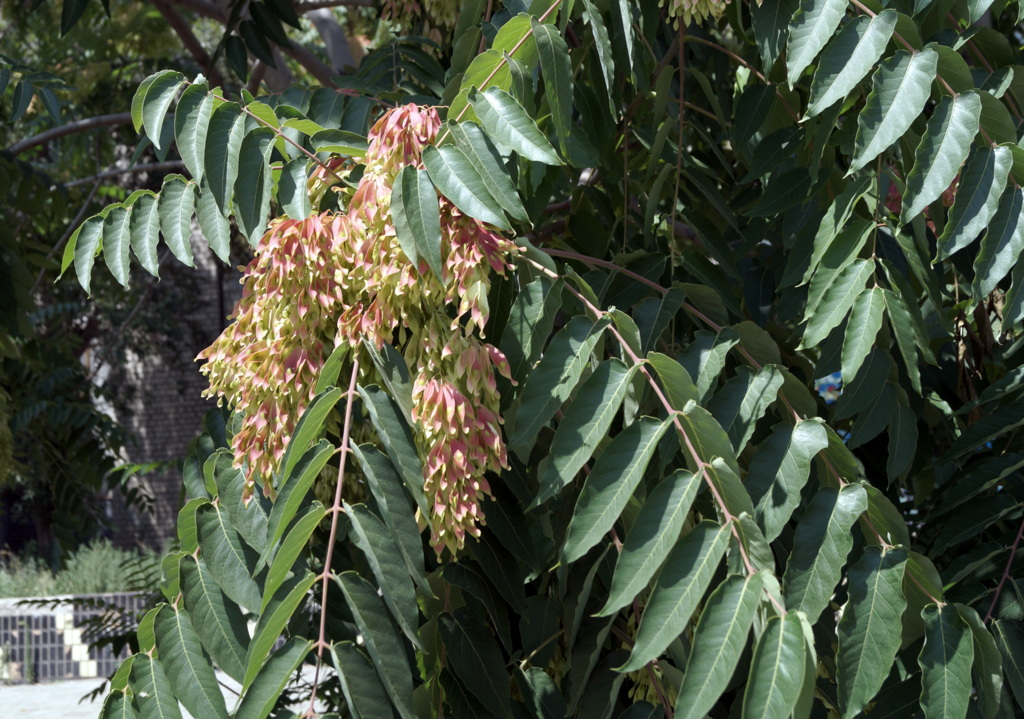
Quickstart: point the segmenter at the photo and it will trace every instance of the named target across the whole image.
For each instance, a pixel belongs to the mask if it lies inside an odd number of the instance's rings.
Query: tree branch
[[[212,59],[193,32],[189,23],[176,8],[171,5],[165,0],[152,0],[153,5],[177,34],[186,48],[201,68],[212,86],[223,86],[224,80],[214,65]]]
[[[64,136],[86,131],[100,127],[121,125],[131,123],[131,112],[125,112],[94,117],[69,123],[25,139],[8,148],[12,155],[17,155],[24,151]]]
[[[123,175],[144,172],[164,172],[183,169],[185,164],[179,160],[170,161],[137,165],[127,168],[120,168],[103,172],[93,176],[72,181],[64,184],[64,186],[69,188],[93,182],[101,182],[107,179]]]
[[[309,50],[295,41],[290,48],[279,46],[282,52],[288,55],[297,62],[326,87],[335,87],[332,78],[335,73]]]

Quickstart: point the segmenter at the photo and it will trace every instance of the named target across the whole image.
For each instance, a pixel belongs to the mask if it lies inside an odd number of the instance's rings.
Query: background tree
[[[105,715],[176,715],[179,701],[195,716],[228,716],[212,667],[243,683],[233,716],[267,716],[301,698],[300,714],[451,716],[1011,716],[1024,705],[1018,547],[1023,533],[1019,445],[1024,217],[1020,6],[1014,3],[797,1],[712,3],[469,2],[440,46],[414,36],[391,40],[323,88],[294,87],[258,96],[169,69],[146,78],[133,99],[131,120],[161,152],[174,145],[187,172],[102,210],[71,236],[62,263],[89,290],[99,254],[117,282],[126,283],[133,253],[146,270],[161,246],[188,263],[183,236],[195,215],[212,250],[226,260],[233,225],[254,247],[236,323],[204,353],[212,391],[237,411],[212,416],[184,468],[189,500],[179,516],[180,549],[164,558],[166,603],[149,613],[104,705]],[[834,403],[814,392],[815,380],[839,371],[844,387]],[[312,686],[288,682],[302,663],[316,665]]]

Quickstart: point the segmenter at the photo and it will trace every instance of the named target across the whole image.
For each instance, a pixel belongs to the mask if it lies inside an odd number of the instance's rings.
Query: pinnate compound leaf
[[[641,417],[616,436],[596,460],[579,496],[568,530],[563,550],[564,561],[569,564],[587,553],[612,527],[642,478],[662,436],[671,425],[670,419],[662,421],[651,417]]]
[[[509,446],[521,457],[528,456],[539,432],[550,420],[575,388],[584,368],[590,364],[592,350],[610,320],[604,319],[595,322],[583,316],[576,316],[553,337],[543,357],[527,378],[519,397],[519,405],[507,430]]]
[[[777,424],[751,460],[745,480],[745,485],[755,506],[755,516],[768,541],[772,541],[780,534],[799,504],[801,492],[808,479],[813,458],[829,444],[821,420],[813,418],[793,425],[786,423]]]
[[[871,18],[863,16],[850,21],[822,53],[811,87],[807,116],[814,117],[846,97],[865,77],[882,55],[895,27],[898,16],[896,10],[888,9]]]
[[[292,637],[271,655],[261,669],[249,689],[242,697],[238,708],[233,715],[233,719],[266,719],[273,710],[288,683],[313,647],[313,641]]]
[[[571,481],[593,454],[599,442],[606,438],[610,427],[621,406],[634,371],[617,358],[612,358],[601,363],[581,386],[574,401],[569,406],[555,433],[552,446],[566,449],[553,455],[550,462],[543,464],[539,470],[540,490],[532,506],[539,505],[554,496]]]
[[[180,175],[173,174],[165,177],[159,198],[158,211],[161,230],[165,243],[178,260],[187,266],[194,267],[191,244],[191,222],[195,201],[195,185]]]
[[[176,107],[174,120],[175,142],[183,162],[196,183],[200,185],[205,169],[204,160],[208,129],[214,108],[214,98],[205,84],[192,84],[184,90]]]
[[[837,276],[832,284],[825,290],[820,302],[809,319],[801,343],[804,348],[819,345],[835,327],[839,326],[846,317],[856,299],[861,293],[874,270],[873,262],[865,259],[857,259],[850,264]]]
[[[141,194],[132,202],[129,229],[131,248],[145,270],[155,277],[159,277],[159,261],[157,250],[160,229],[158,207],[158,197],[153,193],[148,191]]]
[[[141,653],[136,655],[131,668],[131,685],[133,692],[133,705],[137,716],[141,719],[181,719],[181,712],[170,683],[159,661]]]
[[[423,161],[430,179],[440,192],[465,214],[502,229],[510,229],[501,207],[488,191],[485,183],[476,168],[465,154],[454,145],[428,146],[423,151]]]
[[[108,208],[103,224],[103,250],[104,260],[116,281],[124,287],[128,286],[130,267],[129,253],[130,247],[130,221],[131,209],[120,204]]]
[[[787,48],[787,75],[790,87],[795,84],[803,72],[815,59],[828,42],[844,17],[847,7],[845,0],[802,0],[799,10],[790,24]]]
[[[766,719],[788,719],[797,703],[804,682],[806,642],[800,616],[796,611],[790,611],[784,616],[776,616],[769,618],[754,650],[743,700],[743,717],[762,717]]]
[[[482,93],[475,91],[470,93],[469,100],[480,121],[482,127],[503,153],[515,152],[524,158],[550,165],[558,165],[562,164],[550,143],[520,103],[508,93],[496,87],[490,87]]]
[[[158,151],[162,149],[161,142],[161,133],[166,115],[181,85],[185,80],[184,76],[176,71],[165,70],[155,75],[152,82],[148,86],[142,101],[141,115],[142,123],[150,140]]]
[[[998,207],[1012,163],[1012,153],[1006,146],[976,148],[972,151],[962,172],[959,187],[944,230],[938,240],[939,250],[937,259],[944,259],[969,245],[989,224]]]
[[[815,622],[827,605],[842,576],[842,568],[853,545],[852,526],[868,508],[867,494],[861,485],[849,484],[840,491],[827,487],[819,489],[798,523],[793,540],[793,549],[787,565],[784,580],[784,594],[787,607],[803,611],[811,622]]]
[[[359,719],[373,719],[393,717],[393,712],[385,690],[371,664],[352,642],[339,642],[331,646],[331,654],[349,710]]]
[[[923,109],[929,98],[931,85],[937,70],[938,55],[932,48],[926,48],[912,55],[901,51],[891,58],[882,62],[873,75],[872,89],[858,118],[858,124],[854,147],[854,156],[848,175],[865,166],[899,139],[907,130]]]
[[[901,618],[907,603],[902,588],[904,571],[908,556],[906,550],[899,548],[885,550],[871,545],[849,571],[848,600],[838,627],[837,675],[839,705],[844,719],[851,719],[860,714],[877,693],[887,677],[901,643]]]
[[[862,291],[854,303],[847,325],[842,351],[841,370],[843,377],[854,378],[872,348],[883,321],[883,310],[885,305],[883,291],[879,288],[869,288]]]
[[[220,209],[226,215],[230,212],[231,194],[238,176],[239,153],[241,148],[245,127],[245,117],[241,112],[241,107],[235,102],[226,102],[213,110],[208,129],[203,161],[206,179]]]
[[[707,714],[728,686],[745,646],[764,584],[764,571],[745,577],[732,574],[710,595],[695,630],[692,650],[675,705],[675,716],[681,719],[699,719]]]
[[[978,132],[981,109],[980,95],[972,91],[953,97],[944,97],[929,120],[926,129],[916,150],[914,167],[908,176],[900,222],[908,223],[941,196],[952,183],[970,152],[972,140]]]
[[[729,542],[730,525],[720,526],[714,522],[706,520],[698,524],[676,543],[663,564],[650,598],[647,603],[630,658],[618,671],[626,672],[638,670],[661,654],[670,643],[685,629],[718,568]]]
[[[426,171],[410,166],[404,166],[393,183],[391,203],[393,220],[399,244],[412,265],[419,269],[420,259],[424,260],[442,284],[446,282],[443,268],[441,227],[437,192]]]
[[[976,302],[983,302],[999,283],[1020,261],[1024,248],[1024,188],[1007,188],[1001,197],[999,205],[982,240],[979,253],[974,262],[975,276],[972,287],[972,294]]]
[[[974,660],[974,645],[970,629],[954,605],[946,604],[940,608],[933,604],[925,607],[921,613],[924,623],[924,642],[918,660],[922,673],[921,707],[926,718],[962,719],[966,716],[972,691],[971,670]]]
[[[244,676],[246,653],[250,639],[245,618],[238,605],[230,601],[213,579],[203,560],[186,555],[179,564],[180,588],[193,623],[203,645],[223,672],[240,683]]]
[[[646,586],[679,539],[679,535],[701,483],[700,477],[680,468],[662,480],[648,496],[640,510],[624,543],[615,567],[608,598],[599,615],[606,616],[614,613],[633,600]]]
[[[170,606],[164,606],[157,615],[155,621],[156,644],[160,662],[178,699],[193,716],[227,719],[227,712],[225,702],[215,675],[213,667],[205,653],[189,615]]]
[[[335,576],[362,636],[367,650],[376,668],[378,676],[399,713],[402,719],[415,719],[416,715],[412,705],[413,681],[402,640],[389,615],[383,601],[372,586],[354,572],[349,571]],[[503,665],[499,676],[505,676]]]

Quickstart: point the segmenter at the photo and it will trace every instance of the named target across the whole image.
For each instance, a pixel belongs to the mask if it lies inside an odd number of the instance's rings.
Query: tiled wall
[[[83,624],[88,619],[102,614],[107,610],[94,607],[96,600],[116,605],[137,614],[146,608],[147,599],[144,595],[126,594],[107,594],[76,598],[46,598],[47,605],[26,605],[24,599],[0,599],[0,683],[43,682],[76,678],[106,677],[112,674],[126,654],[115,656],[108,645],[96,650],[89,650],[89,640],[83,638]]]

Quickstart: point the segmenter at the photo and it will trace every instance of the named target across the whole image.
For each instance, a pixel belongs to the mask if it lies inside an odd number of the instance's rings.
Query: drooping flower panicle
[[[435,141],[441,122],[434,109],[408,105],[387,112],[371,129],[363,174],[343,213],[327,212],[299,220],[273,221],[243,275],[244,294],[235,311],[235,322],[200,356],[211,385],[207,393],[224,399],[245,415],[232,443],[237,466],[247,466],[249,491],[258,476],[269,489],[298,418],[313,397],[319,371],[334,348],[346,343],[355,354],[365,352],[363,344],[396,343],[412,373],[413,434],[423,467],[432,543],[437,552],[461,550],[466,535],[478,536],[484,517],[479,502],[491,492],[485,475],[507,465],[495,372],[509,376],[508,362],[499,350],[481,337],[489,316],[487,300],[492,273],[505,274],[517,250],[515,244],[478,220],[464,215],[445,198],[438,198],[441,221],[444,284],[421,259],[415,267],[401,249],[391,215],[391,187],[404,166],[422,167],[422,149]],[[322,197],[331,174],[321,168],[311,179],[311,197]],[[373,369],[364,369],[362,380],[372,380]],[[368,358],[360,367],[373,368]]]

